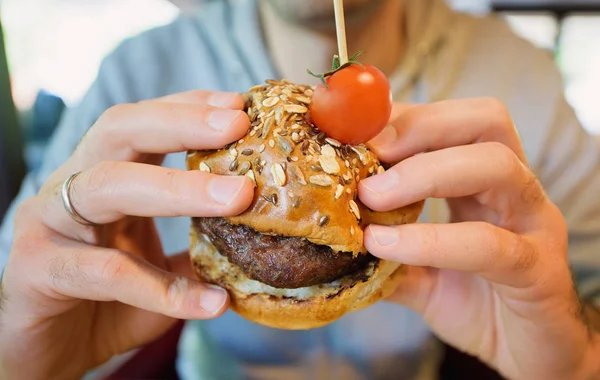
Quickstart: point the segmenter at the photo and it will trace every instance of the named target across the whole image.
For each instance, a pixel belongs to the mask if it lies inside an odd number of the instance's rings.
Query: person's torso
[[[181,377],[186,380],[251,378],[264,379],[434,379],[438,347],[422,317],[400,306],[382,302],[367,309],[347,315],[331,325],[311,331],[287,331],[270,329],[248,322],[230,311],[216,320],[188,323],[181,340],[178,365]],[[235,10],[230,9],[225,1],[209,3],[197,16],[179,20],[174,24],[150,33],[144,37],[152,41],[151,54],[142,53],[136,65],[144,64],[143,59],[154,59],[157,63],[137,77],[128,78],[130,87],[139,89],[139,94],[130,94],[136,100],[196,89],[244,92],[250,87],[276,75],[265,49],[252,0],[235,2]],[[466,67],[475,65],[479,58],[470,63],[458,58],[454,65],[456,78],[444,79],[448,91],[439,96],[446,98],[487,95],[502,98],[516,113],[516,120],[528,120],[527,113],[518,104],[519,99],[514,97],[514,88],[501,80],[487,78],[482,73],[480,78],[467,78],[475,74],[465,73]],[[166,253],[178,252],[188,248],[190,222],[188,218],[157,219],[157,225]],[[397,101],[428,102],[433,100],[427,91],[420,91],[417,84],[407,92],[406,87],[411,78],[402,78],[396,88]],[[420,222],[442,222],[447,220],[448,212],[443,201],[428,201]],[[164,166],[185,169],[185,153],[167,155]],[[421,67],[417,63],[413,71],[418,78]],[[516,75],[510,72],[511,80],[516,80]],[[481,86],[476,81],[486,78]],[[467,49],[464,54],[474,54]]]
[[[368,309],[348,315],[327,327],[309,331],[286,331],[267,328],[247,321],[230,311],[220,318],[211,321],[189,322],[183,333],[178,362],[180,375],[184,380],[203,379],[299,379],[413,379],[423,366],[422,360],[436,360],[437,348],[426,325],[416,313],[393,304],[381,303]],[[265,65],[261,76],[253,74],[246,64],[244,55],[227,44],[222,37],[186,33],[185,44],[189,46],[178,60],[173,57],[168,65],[173,76],[161,77],[161,88],[151,97],[195,89],[201,89],[242,92],[265,79],[274,78],[276,74],[270,66]],[[166,252],[177,252],[188,248],[190,222],[188,218],[163,218],[156,221]],[[195,70],[190,70],[190,62],[206,62],[209,52],[205,50],[206,41],[203,36],[219,45],[219,59],[208,67],[200,66]],[[185,169],[185,153],[167,155],[164,166]],[[191,22],[181,28],[193,28],[195,24]],[[432,375],[426,375],[423,379],[433,379]],[[216,62],[228,61],[227,66]],[[434,370],[435,365],[424,366]],[[195,51],[192,46],[202,47]]]

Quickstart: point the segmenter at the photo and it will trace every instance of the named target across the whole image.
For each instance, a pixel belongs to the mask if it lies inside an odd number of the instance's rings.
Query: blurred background
[[[5,120],[14,119],[10,124],[19,126],[17,130],[4,130],[0,146],[11,159],[9,170],[35,169],[39,164],[43,149],[57,122],[63,108],[76,104],[84,94],[94,79],[102,59],[123,40],[151,28],[169,23],[183,11],[191,11],[201,0],[0,0],[0,18],[4,44],[0,52],[0,88],[1,114]],[[494,12],[508,21],[515,31],[535,44],[553,53],[560,68],[564,74],[566,95],[587,130],[600,137],[600,11],[600,0],[445,0],[459,10],[476,13]],[[23,142],[25,162],[19,164],[14,158],[19,156],[20,144],[14,144],[20,137]],[[9,104],[9,88],[15,105]],[[0,200],[0,220],[2,216],[2,205]],[[0,187],[9,185],[0,183]]]

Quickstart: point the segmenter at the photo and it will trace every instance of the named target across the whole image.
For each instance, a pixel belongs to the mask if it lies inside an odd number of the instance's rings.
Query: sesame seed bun
[[[329,138],[310,123],[309,106],[312,95],[312,87],[268,80],[265,85],[253,87],[247,94],[246,111],[251,119],[251,127],[246,136],[221,150],[188,152],[187,162],[188,170],[202,170],[221,175],[246,175],[255,183],[255,196],[249,208],[240,215],[224,218],[230,225],[245,225],[262,234],[293,237],[331,248],[335,252],[351,253],[355,256],[369,255],[363,243],[363,229],[370,224],[396,225],[416,222],[422,210],[423,202],[385,213],[374,212],[362,205],[357,196],[358,182],[362,179],[381,173],[385,170],[373,153],[365,145],[349,146]],[[192,227],[191,257],[197,274],[202,280],[220,285],[229,290],[232,300],[232,309],[250,320],[272,327],[287,329],[305,329],[318,327],[331,322],[348,312],[361,309],[387,296],[400,278],[398,274],[399,264],[375,259],[357,273],[348,274],[332,283],[294,289],[279,289],[248,278],[243,271],[222,255],[202,232]]]

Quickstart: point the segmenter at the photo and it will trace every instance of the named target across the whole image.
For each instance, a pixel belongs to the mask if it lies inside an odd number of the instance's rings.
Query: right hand
[[[250,205],[253,195],[253,186],[249,178],[215,175],[197,170],[192,171],[169,169],[160,166],[165,154],[193,149],[217,149],[242,137],[249,129],[249,119],[242,110],[244,102],[239,94],[194,91],[138,103],[116,106],[107,111],[87,133],[68,161],[52,174],[37,196],[24,202],[16,213],[14,240],[10,257],[2,279],[0,297],[0,377],[14,379],[75,379],[114,356],[152,341],[168,330],[177,319],[209,319],[220,315],[227,309],[228,297],[224,290],[203,284],[194,278],[187,252],[166,258],[151,217],[197,216],[202,217],[237,215]],[[71,200],[75,209],[83,218],[101,226],[89,227],[75,222],[63,208],[61,189],[65,180],[75,172],[82,172],[72,182]]]

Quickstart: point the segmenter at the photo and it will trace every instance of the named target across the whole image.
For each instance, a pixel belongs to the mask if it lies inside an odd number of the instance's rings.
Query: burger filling
[[[352,253],[342,252],[335,252],[328,246],[316,245],[303,238],[267,235],[262,234],[245,225],[232,225],[221,218],[196,218],[193,223],[197,231],[207,235],[215,247],[232,263],[238,266],[248,278],[264,283],[273,287],[292,289],[328,283],[346,275],[362,270],[375,258],[370,255],[361,255],[355,258]]]

